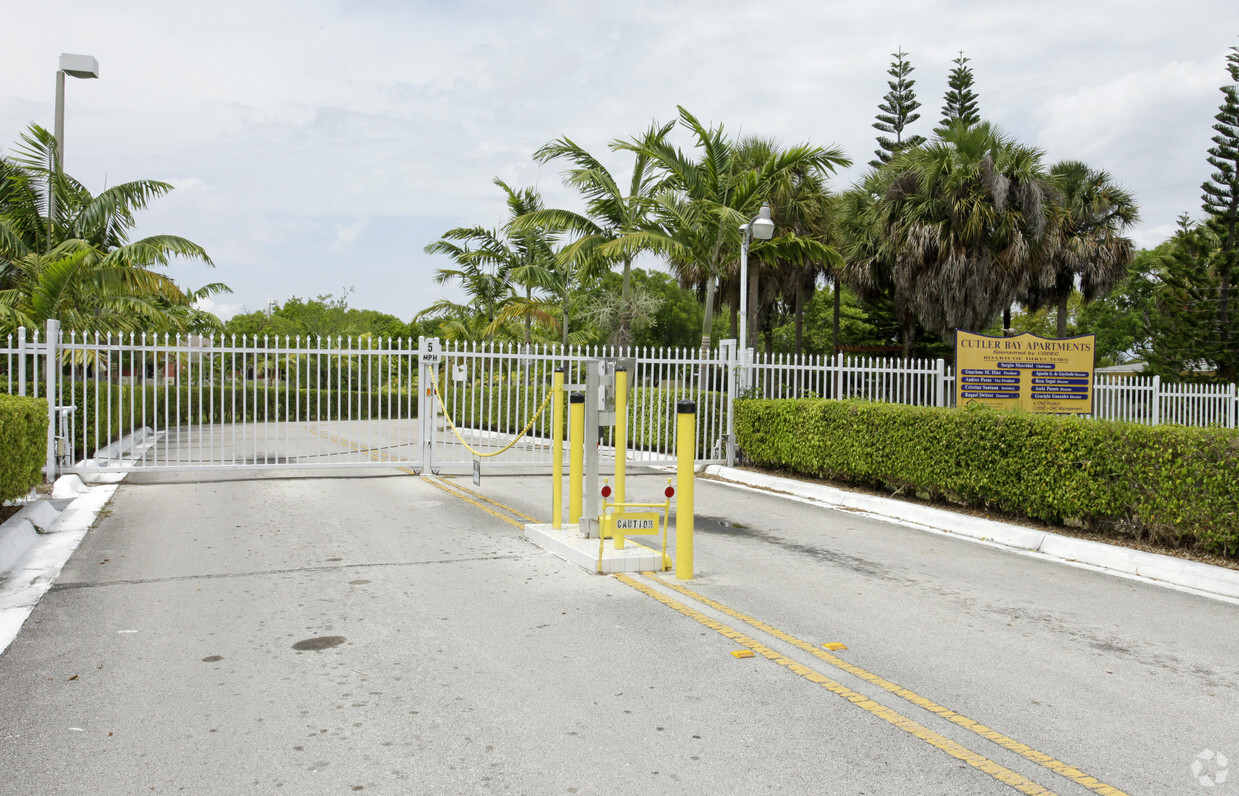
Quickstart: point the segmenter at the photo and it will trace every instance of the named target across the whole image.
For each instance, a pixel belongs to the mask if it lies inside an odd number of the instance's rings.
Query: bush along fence
[[[1156,427],[974,408],[958,411],[940,408],[895,406],[863,401],[809,400],[738,400],[735,405],[736,436],[749,463],[982,509],[989,509],[1058,524],[1077,524],[1104,532],[1119,532],[1173,545],[1193,546],[1231,556],[1239,553],[1239,432],[1220,428]]]
[[[25,496],[34,487],[42,481],[42,473],[48,441],[48,415],[47,402],[42,399],[0,394],[0,493],[0,500],[6,501]]]

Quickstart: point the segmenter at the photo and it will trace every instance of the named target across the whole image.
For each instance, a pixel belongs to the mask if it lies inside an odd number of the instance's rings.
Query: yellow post
[[[627,503],[626,486],[627,420],[627,373],[625,368],[617,368],[615,372],[615,381],[616,401],[615,451],[616,503]]]
[[[572,525],[579,524],[582,510],[582,500],[584,456],[585,397],[583,393],[574,392],[569,395],[569,504],[568,523]]]
[[[562,368],[556,368],[553,376],[551,421],[552,427],[552,456],[553,472],[552,495],[553,502],[552,511],[552,528],[558,530],[562,528],[563,458],[563,419],[564,415],[563,398],[564,373]]]
[[[676,578],[680,580],[691,580],[693,576],[694,477],[696,429],[696,406],[694,401],[678,401],[677,406],[677,483],[676,548]]]

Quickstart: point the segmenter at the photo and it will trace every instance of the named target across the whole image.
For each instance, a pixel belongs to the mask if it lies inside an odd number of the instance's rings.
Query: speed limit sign
[[[437,338],[429,338],[424,340],[423,346],[421,350],[420,358],[421,364],[436,365],[441,362],[442,352],[441,341]]]

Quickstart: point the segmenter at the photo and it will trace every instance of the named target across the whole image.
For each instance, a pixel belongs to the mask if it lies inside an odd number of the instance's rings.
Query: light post
[[[748,251],[752,239],[767,240],[773,236],[775,226],[771,218],[771,209],[768,202],[763,202],[758,214],[740,228],[742,233],[739,325],[740,337],[739,346],[746,364],[750,358],[749,353],[750,349],[747,331],[748,279]],[[745,378],[747,387],[747,368]]]
[[[55,115],[55,126],[54,131],[57,144],[57,166],[56,170],[59,174],[62,170],[64,146],[64,96],[66,75],[81,79],[99,78],[99,63],[93,56],[63,53],[59,57],[59,68],[57,72]]]
[[[62,53],[59,58],[59,67],[56,74],[56,88],[54,134],[56,143],[56,149],[49,179],[48,209],[49,215],[49,244],[51,240],[55,198],[54,189],[56,177],[63,173],[64,133],[64,99],[66,75],[82,79],[99,78],[99,63],[93,56],[67,53]]]

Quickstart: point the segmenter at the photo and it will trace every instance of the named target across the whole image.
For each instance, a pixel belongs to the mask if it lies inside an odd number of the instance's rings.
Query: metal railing
[[[676,403],[687,399],[697,403],[697,463],[725,462],[731,458],[732,397],[862,399],[921,406],[951,406],[954,376],[943,360],[757,355],[745,368],[731,340],[704,357],[699,350],[459,344],[413,339],[133,335],[113,336],[62,334],[54,320],[43,330],[11,334],[0,349],[0,386],[9,393],[49,397],[48,472],[140,466],[160,470],[398,467],[412,470],[469,467],[476,456],[504,449],[502,455],[487,459],[488,467],[550,467],[551,412],[542,411],[555,368],[564,368],[569,391],[583,388],[585,369],[606,362],[629,370],[629,461],[635,464],[672,464],[675,459]],[[1094,381],[1094,418],[1150,424],[1239,427],[1239,395],[1234,384],[1177,384],[1154,377],[1098,375]],[[599,451],[605,466],[615,465],[611,429],[602,429]]]

